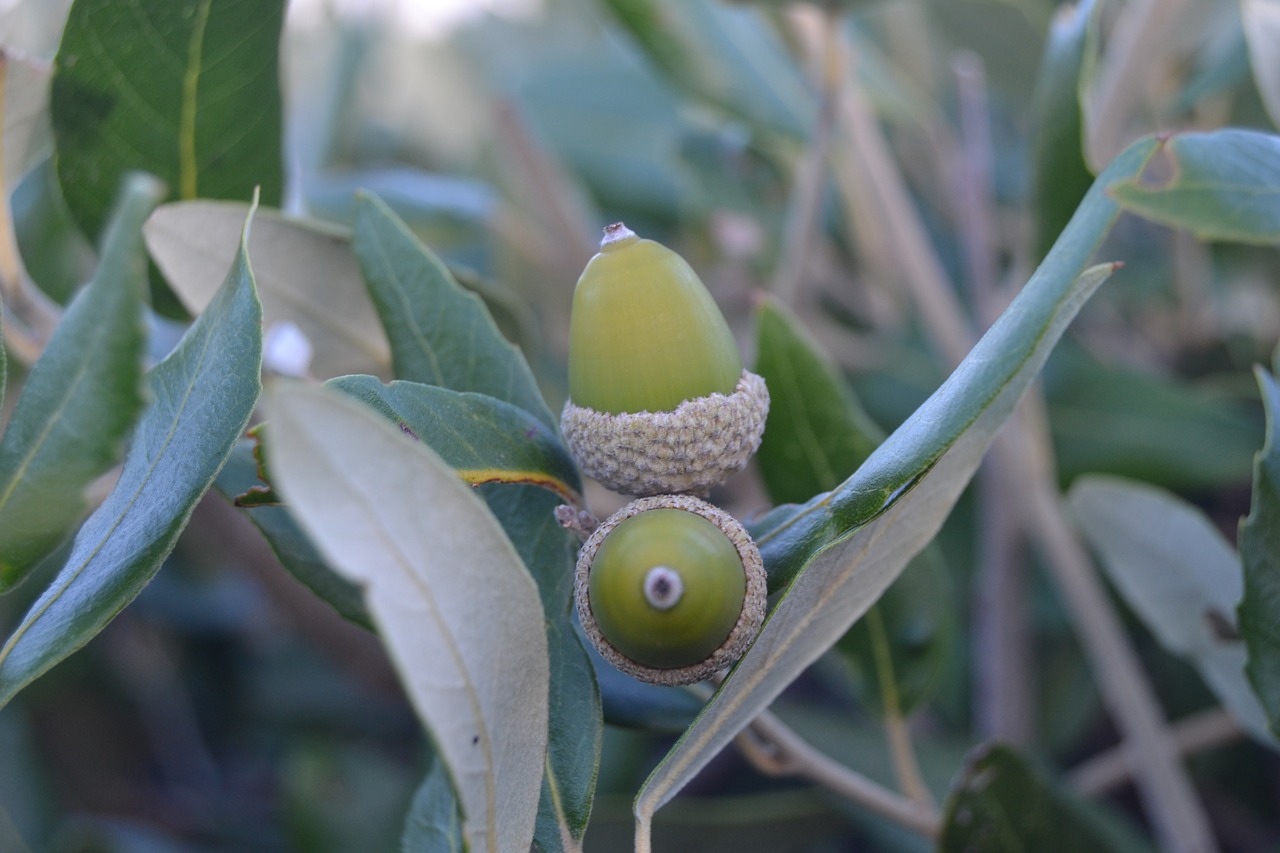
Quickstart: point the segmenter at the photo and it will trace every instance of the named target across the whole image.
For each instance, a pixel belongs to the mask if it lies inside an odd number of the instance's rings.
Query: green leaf
[[[1142,174],[1124,178],[1109,184],[1108,193],[1127,209],[1159,223],[1188,230],[1204,240],[1224,240],[1254,244],[1273,244],[1280,241],[1280,137],[1251,130],[1228,129],[1205,133],[1176,134],[1162,143],[1161,153]]]
[[[257,527],[284,568],[346,619],[369,630],[373,630],[373,623],[365,607],[360,589],[333,570],[283,506],[263,505],[244,510],[247,518]],[[252,442],[242,441],[236,446],[213,486],[230,502],[253,487],[261,485]]]
[[[401,841],[401,853],[463,853],[465,849],[462,834],[462,826],[458,802],[443,763],[435,759],[429,772],[413,797],[406,820]]]
[[[1080,273],[1119,213],[1102,188],[1121,178],[1139,173],[1158,146],[1145,139],[1129,148],[1103,173],[1045,261],[1007,309],[941,387],[836,490],[816,498],[783,518],[757,540],[766,562],[776,573],[796,575],[749,650],[724,681],[707,707],[649,778],[635,802],[638,840],[646,838],[653,814],[812,662],[824,653],[870,607],[910,560],[931,540],[979,465],[997,430],[1010,414],[1073,316],[1115,267],[1106,264]]]
[[[1032,145],[1031,190],[1036,218],[1035,258],[1043,258],[1086,194],[1093,179],[1084,159],[1080,82],[1084,65],[1086,37],[1095,3],[1091,0],[1059,6],[1050,27],[1032,104],[1034,136]]]
[[[830,359],[815,344],[799,323],[775,300],[766,296],[757,309],[757,372],[767,380],[771,402],[764,438],[756,458],[770,496],[775,504],[803,501],[818,492],[829,491],[848,478],[884,438],[884,432],[868,416]],[[939,593],[947,578],[938,553],[932,549],[919,557],[916,571],[908,570],[886,592],[881,601],[839,641],[837,647],[855,668],[873,707],[892,708],[903,714],[927,697],[943,655],[953,636],[953,622],[946,603],[952,599]]]
[[[487,395],[400,380],[385,385],[373,376],[349,376],[333,379],[327,384],[365,403],[399,425],[401,429],[427,443],[465,481],[473,485],[488,483],[532,484],[554,491],[566,502],[580,502],[581,485],[576,466],[557,436],[527,411]]]
[[[82,229],[92,237],[101,229],[111,198],[125,172],[143,170],[162,178],[178,198],[248,199],[259,186],[264,204],[279,204],[283,182],[278,51],[284,8],[283,0],[139,0],[127,4],[111,0],[76,0],[70,9],[55,62],[51,107],[58,176],[70,209]]]
[[[126,182],[121,200],[106,233],[101,261],[94,278],[72,303],[26,381],[0,445],[0,592],[13,587],[67,538],[87,509],[85,489],[121,459],[127,434],[144,405],[142,378],[147,336],[144,322],[146,299],[146,269],[141,234],[142,225],[164,190],[153,178],[136,177]]]
[[[754,370],[767,381],[771,402],[763,440],[755,458],[774,504],[803,502],[818,492],[834,489],[857,469],[883,439],[883,431],[868,416],[832,362],[814,347],[810,336],[776,299],[765,297],[757,307],[757,358]]]
[[[1115,588],[1166,650],[1189,661],[1220,701],[1252,736],[1271,743],[1262,709],[1244,674],[1246,651],[1235,625],[1235,614],[1243,593],[1240,561],[1235,552],[1202,511],[1171,494],[1146,484],[1111,477],[1093,476],[1078,479],[1068,493],[1068,504],[1083,534],[1100,557],[1101,564]]]
[[[1242,520],[1239,531],[1239,548],[1243,565],[1244,591],[1238,612],[1240,628],[1247,654],[1246,673],[1265,711],[1272,734],[1280,738],[1280,388],[1274,376],[1259,367],[1256,372],[1267,414],[1266,441],[1255,460],[1251,509],[1248,517]]]
[[[563,618],[548,625],[551,677],[547,766],[544,773],[534,839],[535,845],[544,853],[572,853],[579,850],[590,816],[603,735],[600,699],[589,658],[570,620]]]
[[[1273,124],[1280,127],[1280,5],[1272,0],[1241,0],[1240,9],[1244,34],[1255,84]]]
[[[242,248],[222,290],[170,355],[150,372],[147,385],[151,401],[140,420],[118,483],[106,501],[90,516],[75,538],[66,564],[31,608],[0,652],[0,707],[7,703],[17,691],[90,640],[143,589],[169,554],[195,506],[209,488],[247,422],[260,393],[261,313],[246,255],[248,221]]]
[[[265,329],[285,322],[295,324],[312,346],[311,374],[321,378],[350,374],[390,375],[391,350],[362,280],[346,229],[322,222],[287,217],[277,210],[259,209],[248,249],[263,306]],[[163,205],[152,216],[143,229],[149,251],[171,287],[189,312],[198,313],[209,303],[238,245],[239,231],[248,207],[238,202],[189,201]]]
[[[464,391],[483,393],[517,406],[534,415],[558,435],[558,424],[548,409],[522,353],[502,337],[487,309],[476,295],[461,288],[440,260],[422,245],[386,205],[375,197],[363,194],[357,200],[353,244],[360,267],[391,344],[394,371],[397,378]]]
[[[1085,473],[1105,473],[1142,480],[1176,490],[1200,490],[1236,486],[1249,476],[1251,458],[1257,447],[1258,418],[1244,407],[1173,379],[1101,363],[1080,346],[1068,341],[1059,346],[1044,372],[1044,387],[1059,478],[1066,483]]]
[[[752,124],[796,137],[806,136],[817,112],[817,101],[799,69],[788,55],[780,40],[753,8],[735,8],[709,0],[603,0],[605,5],[670,82]]]
[[[447,767],[464,814],[463,835],[472,851],[527,850],[533,838],[539,793],[547,755],[549,661],[543,613],[534,581],[491,512],[437,455],[355,401],[333,390],[281,381],[268,396],[266,441],[276,485],[296,518],[333,567],[365,589],[366,602],[414,708],[431,733],[438,755]]]
[[[1107,831],[1086,802],[1053,784],[1009,747],[994,745],[981,749],[968,760],[947,800],[942,832],[937,848],[940,853],[1020,853],[1033,850],[1039,853],[1075,853],[1083,850],[1120,853],[1134,850],[1132,837],[1121,838]]]

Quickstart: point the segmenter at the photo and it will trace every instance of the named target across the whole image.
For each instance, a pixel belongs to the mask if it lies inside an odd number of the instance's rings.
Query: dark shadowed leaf
[[[1280,386],[1273,375],[1258,367],[1257,375],[1267,413],[1266,441],[1255,461],[1251,510],[1248,517],[1242,521],[1239,532],[1239,544],[1244,576],[1244,595],[1239,607],[1239,623],[1247,654],[1246,672],[1266,714],[1271,732],[1280,738]]]
[[[264,204],[279,203],[283,180],[278,48],[283,18],[283,0],[141,0],[127,4],[106,0],[76,0],[70,11],[56,59],[51,106],[58,176],[73,217],[91,238],[99,233],[122,175],[140,169],[165,180],[173,196],[247,200],[259,186]]]
[[[378,198],[361,194],[357,203],[353,244],[358,262],[391,344],[393,368],[397,378],[464,391],[483,393],[526,410],[558,434],[558,425],[545,404],[526,361],[518,349],[503,338],[480,298],[459,286],[442,262],[417,240],[400,219]]]
[[[126,436],[144,405],[142,382],[147,337],[144,321],[146,301],[146,269],[140,228],[164,190],[154,179],[137,176],[125,183],[122,197],[105,236],[102,258],[94,278],[74,300],[26,380],[7,429],[0,441],[0,592],[12,587],[66,539],[87,510],[85,488],[122,458]]]
[[[1127,833],[1122,837],[1102,823],[1086,803],[1053,784],[1009,747],[995,744],[982,749],[972,756],[958,778],[946,804],[943,831],[937,848],[940,853],[1071,853],[1090,851],[1119,853],[1144,849],[1145,845],[1134,847],[1134,839]]]
[[[147,388],[152,401],[140,419],[120,479],[108,499],[90,516],[75,538],[66,564],[19,624],[0,652],[0,706],[8,702],[17,691],[90,640],[142,590],[169,554],[198,500],[205,494],[240,436],[256,403],[260,388],[261,342],[261,311],[247,262],[247,223],[241,251],[217,297],[186,333],[178,347],[149,373]]]
[[[358,587],[334,572],[283,506],[263,505],[245,511],[247,516],[260,531],[282,565],[302,583],[345,618],[366,629],[373,630],[373,625],[363,602],[363,597]],[[238,444],[215,481],[214,487],[230,501],[261,484],[251,442],[243,441]]]

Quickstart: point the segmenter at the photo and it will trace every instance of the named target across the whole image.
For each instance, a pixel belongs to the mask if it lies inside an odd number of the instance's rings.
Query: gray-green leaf
[[[1068,493],[1068,503],[1084,535],[1096,552],[1112,584],[1166,650],[1189,661],[1219,700],[1250,734],[1265,742],[1270,742],[1264,713],[1244,674],[1246,652],[1238,634],[1234,616],[1243,592],[1240,562],[1235,551],[1199,509],[1154,486],[1113,477],[1091,476],[1079,478]]]
[[[17,691],[90,640],[128,604],[153,577],[173,547],[199,499],[206,493],[246,424],[260,392],[261,312],[246,254],[247,224],[241,250],[222,290],[184,336],[177,348],[149,374],[147,387],[152,401],[140,419],[119,481],[107,500],[92,514],[76,536],[65,565],[28,612],[0,652],[0,707],[7,703]]]
[[[147,336],[144,321],[146,298],[146,269],[140,227],[164,191],[153,178],[136,176],[125,182],[123,195],[105,235],[101,261],[94,278],[72,303],[26,381],[0,445],[0,592],[13,587],[65,540],[86,511],[85,488],[122,458],[126,436],[144,405],[142,378]]]
[[[1258,244],[1273,244],[1280,241],[1280,136],[1248,130],[1228,129],[1205,133],[1191,133],[1174,136],[1162,144],[1158,173],[1161,177],[1150,178],[1145,174],[1120,179],[1109,186],[1109,193],[1125,208],[1160,223],[1189,230],[1202,239]]]

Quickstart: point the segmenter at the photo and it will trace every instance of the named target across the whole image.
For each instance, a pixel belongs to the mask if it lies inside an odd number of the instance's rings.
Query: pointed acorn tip
[[[604,227],[604,234],[600,245],[602,249],[609,246],[626,241],[636,239],[637,235],[622,222],[617,222]]]

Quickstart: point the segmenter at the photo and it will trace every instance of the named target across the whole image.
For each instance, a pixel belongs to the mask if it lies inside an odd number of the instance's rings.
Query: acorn
[[[613,666],[643,681],[676,686],[700,681],[738,661],[760,629],[765,614],[766,578],[759,550],[740,523],[719,508],[688,495],[661,495],[634,500],[602,523],[584,544],[576,566],[575,601],[582,627],[598,650]]]
[[[569,364],[569,397],[560,420],[568,446],[584,472],[612,490],[634,496],[676,493],[704,494],[745,465],[760,444],[770,399],[763,379],[745,369],[728,324],[696,273],[678,254],[656,242],[640,238],[620,222],[606,228],[599,252],[589,261],[576,286],[571,317]]]

